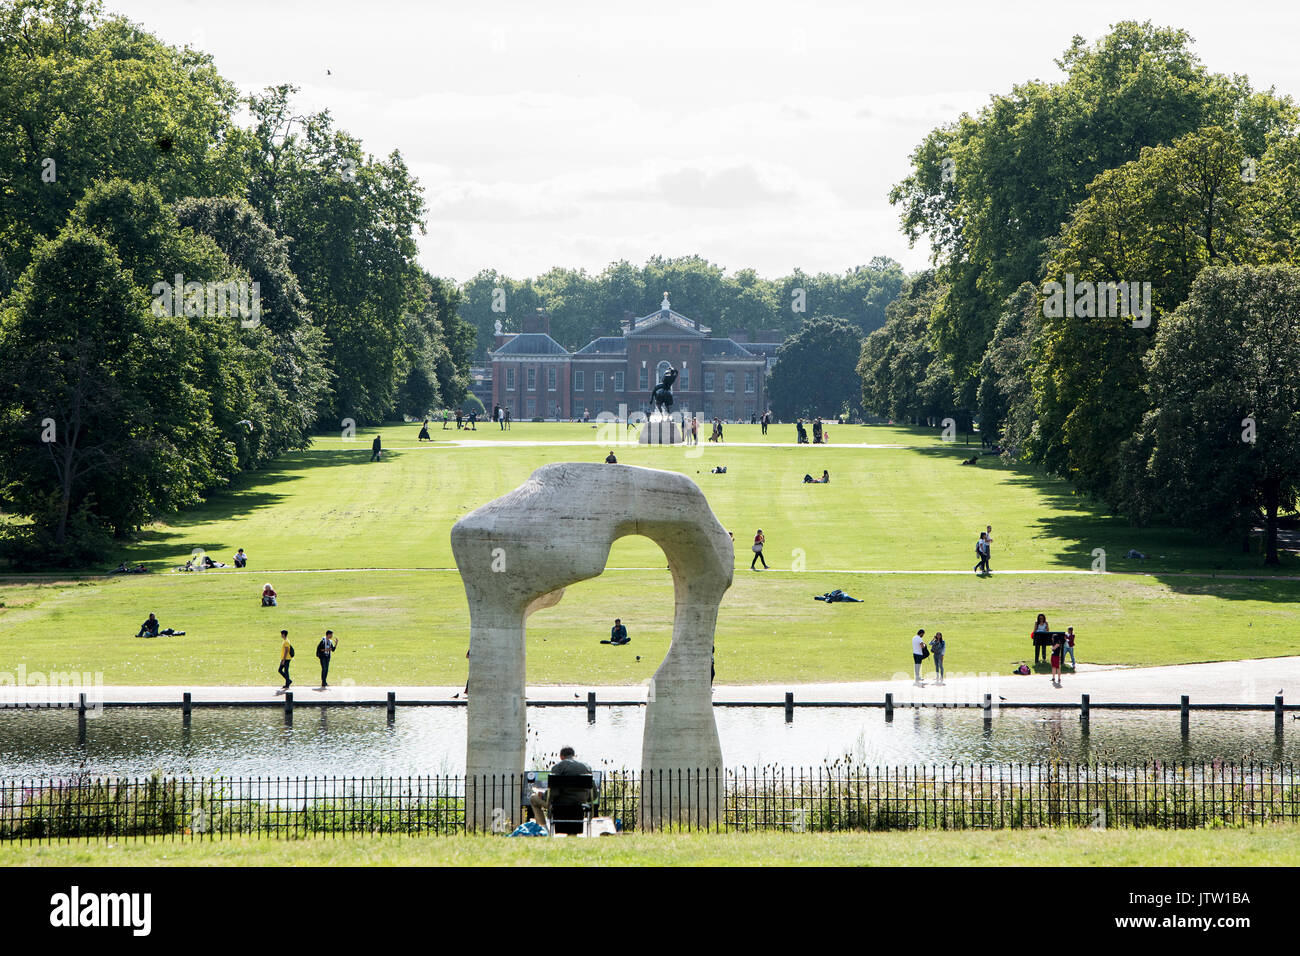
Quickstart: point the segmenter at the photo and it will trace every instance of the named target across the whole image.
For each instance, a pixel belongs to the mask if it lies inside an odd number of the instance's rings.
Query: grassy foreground
[[[7,866],[480,866],[552,865],[575,866],[988,866],[1292,866],[1300,864],[1300,827],[1288,825],[1254,829],[1177,831],[1159,830],[839,833],[677,834],[644,834],[585,840],[512,839],[501,837],[368,837],[345,839],[236,839],[220,842],[98,841],[36,846],[0,845],[0,865]]]
[[[679,471],[696,481],[737,543],[736,582],[722,604],[717,637],[718,682],[731,684],[882,679],[910,670],[909,638],[917,626],[946,633],[949,671],[1004,673],[1031,653],[1027,633],[1039,609],[1057,627],[1076,626],[1083,662],[1147,665],[1294,654],[1292,618],[1300,588],[1225,542],[1214,545],[1188,532],[1137,528],[1089,510],[1060,483],[989,459],[969,468],[958,463],[976,449],[942,443],[933,430],[840,426],[828,447],[617,447],[620,462]],[[297,677],[313,671],[312,646],[327,626],[341,639],[331,677],[366,684],[460,684],[464,679],[469,614],[448,539],[457,517],[512,489],[544,462],[603,460],[605,445],[516,443],[595,441],[601,432],[591,426],[523,423],[506,432],[486,426],[470,433],[433,428],[434,443],[416,443],[417,424],[382,428],[386,460],[370,463],[370,431],[348,439],[328,435],[148,533],[119,556],[150,565],[156,573],[132,577],[49,580],[0,579],[0,672],[97,672],[107,684],[272,684],[282,626],[300,650]],[[668,646],[674,598],[663,555],[649,539],[631,536],[615,543],[604,576],[571,587],[560,604],[531,618],[528,633],[529,680],[535,683],[635,684],[650,678]],[[1108,570],[1142,570],[1147,574],[971,575],[974,539],[986,523],[995,526],[994,570],[1091,571],[1096,548],[1106,551]],[[251,570],[172,574],[197,547],[226,562],[241,545],[251,554]],[[132,637],[149,611],[187,636],[146,640]],[[748,543],[759,526],[767,534],[769,572],[750,572]],[[616,615],[628,625],[633,645],[616,649],[598,645]],[[865,601],[827,606],[811,598],[837,586]],[[261,609],[256,595],[268,580],[281,594],[280,607]],[[761,442],[757,426],[730,426],[731,442]],[[826,468],[833,474],[830,485],[803,485],[802,475]],[[1131,546],[1151,556],[1142,564],[1121,558]],[[789,442],[789,426],[774,427],[770,440]],[[1216,573],[1258,575],[1260,580],[1213,578]],[[1300,572],[1291,558],[1280,574]]]

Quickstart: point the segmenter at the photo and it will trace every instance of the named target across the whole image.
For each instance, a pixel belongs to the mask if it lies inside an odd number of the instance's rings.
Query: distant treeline
[[[807,274],[797,270],[785,277],[767,280],[748,268],[730,274],[699,256],[653,257],[640,267],[619,259],[594,276],[583,270],[556,268],[534,278],[515,279],[487,269],[462,285],[459,315],[477,331],[476,354],[481,360],[492,346],[495,324],[500,319],[505,331],[520,331],[520,318],[542,307],[550,314],[551,335],[569,350],[580,348],[599,335],[618,335],[625,313],[641,316],[658,310],[666,291],[674,311],[697,320],[721,337],[740,331],[754,340],[781,341],[795,333],[808,318],[841,318],[866,335],[884,323],[886,306],[898,295],[905,277],[900,264],[881,256],[841,274]]]

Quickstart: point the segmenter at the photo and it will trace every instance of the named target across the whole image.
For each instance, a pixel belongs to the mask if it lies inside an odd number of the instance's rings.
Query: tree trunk
[[[1265,485],[1266,523],[1264,548],[1265,554],[1264,565],[1276,565],[1280,564],[1277,548],[1277,531],[1278,527],[1277,518],[1280,482],[1275,479],[1269,479]]]

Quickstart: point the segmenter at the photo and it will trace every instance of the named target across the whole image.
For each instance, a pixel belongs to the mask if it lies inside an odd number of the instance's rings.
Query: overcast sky
[[[654,2],[614,10],[615,2],[452,2],[220,0],[106,0],[107,9],[139,22],[171,44],[193,44],[212,54],[220,71],[245,92],[285,81],[299,86],[302,111],[326,108],[375,155],[399,148],[426,191],[429,230],[420,240],[423,265],[435,274],[464,280],[486,267],[520,278],[559,265],[597,271],[614,259],[698,253],[730,271],[751,266],[764,275],[841,270],[886,254],[913,270],[927,264],[928,248],[908,248],[887,190],[907,173],[907,156],[928,130],[980,105],[1020,80],[1059,78],[1054,62],[1076,33],[1095,40],[1117,19],[1147,20],[1188,30],[1210,70],[1248,74],[1255,86],[1300,95],[1300,4],[1243,2],[941,3],[912,0],[888,3]]]

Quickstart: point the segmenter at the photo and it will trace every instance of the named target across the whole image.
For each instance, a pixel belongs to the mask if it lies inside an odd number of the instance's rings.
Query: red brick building
[[[549,336],[549,318],[543,313],[525,318],[521,334],[498,334],[495,349],[490,352],[493,403],[508,407],[514,420],[582,418],[585,411],[593,419],[602,412],[616,412],[625,405],[628,413],[649,411],[651,391],[670,365],[680,370],[674,389],[675,411],[684,409],[705,419],[720,417],[727,421],[748,421],[766,411],[766,376],[778,343],[742,344],[727,338],[711,338],[709,328],[670,309],[666,296],[661,310],[626,322],[622,335],[600,337],[572,354]]]

